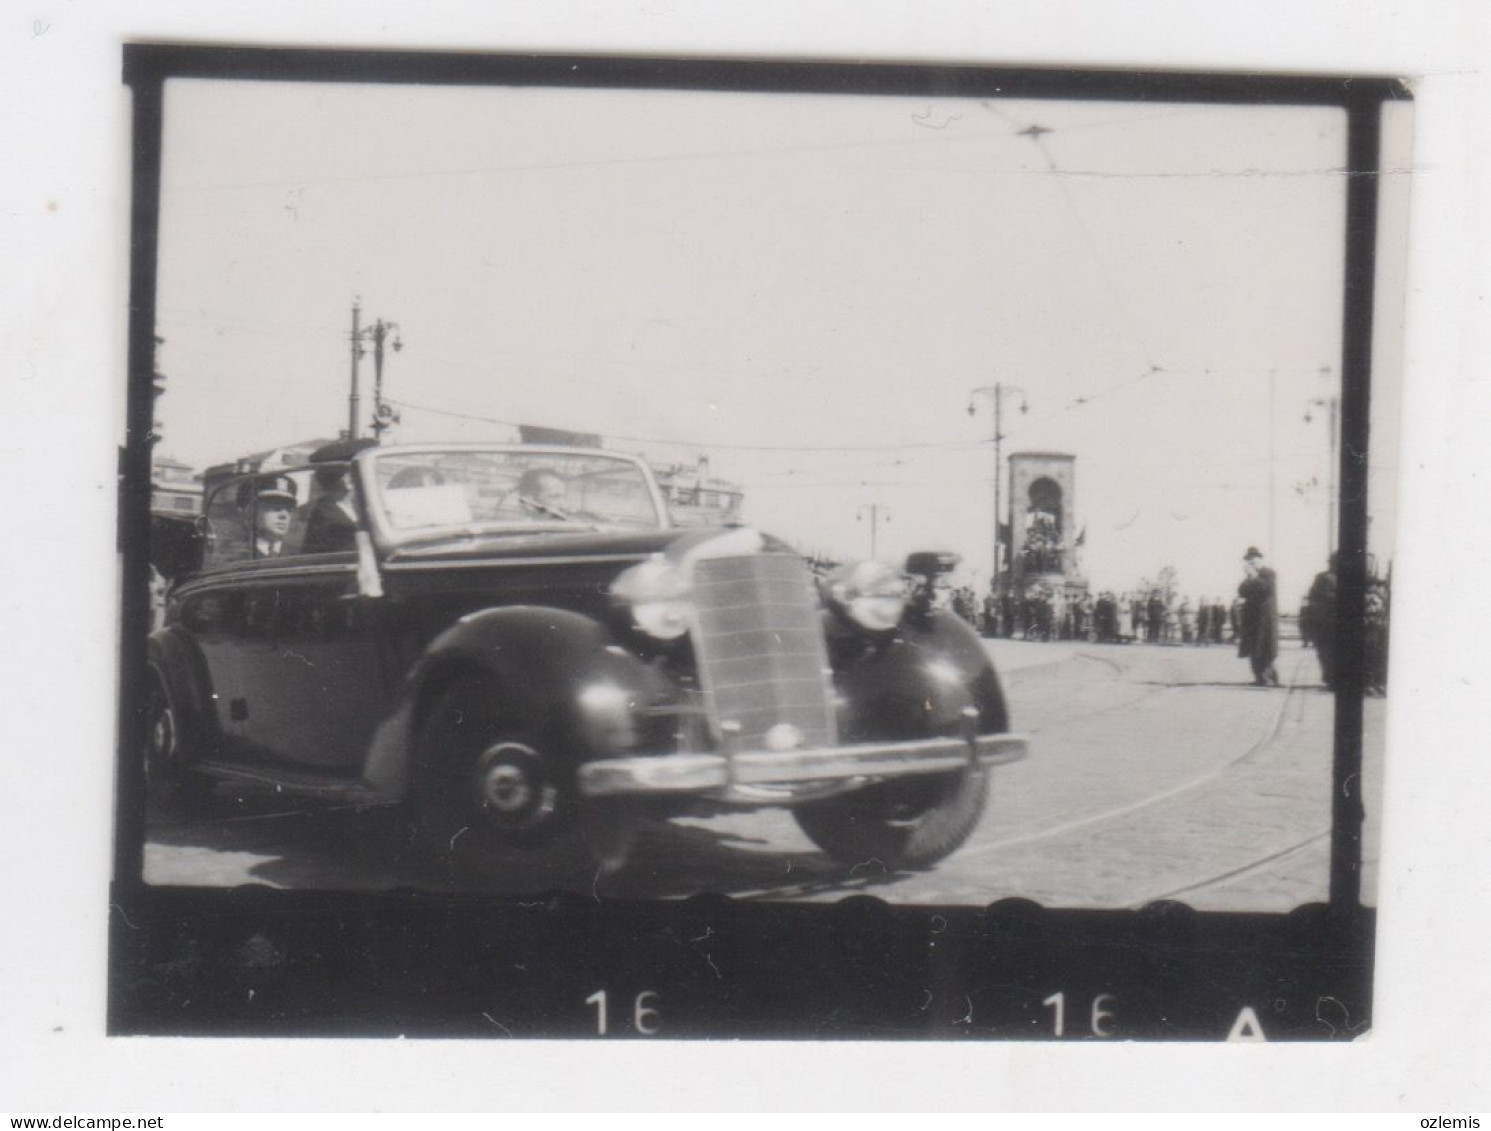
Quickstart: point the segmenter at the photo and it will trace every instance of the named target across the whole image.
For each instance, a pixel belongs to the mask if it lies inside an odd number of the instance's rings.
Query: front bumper
[[[702,753],[678,753],[633,756],[587,763],[579,768],[579,788],[587,796],[691,794],[753,786],[784,786],[802,783],[888,778],[953,771],[974,765],[991,766],[1021,760],[1029,751],[1026,737],[1012,734],[980,734],[963,737],[941,737],[910,741],[796,749],[784,751],[743,750]]]

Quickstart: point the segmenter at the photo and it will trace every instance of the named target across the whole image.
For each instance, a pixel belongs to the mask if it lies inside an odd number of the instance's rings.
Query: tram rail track
[[[1294,858],[1313,846],[1330,837],[1331,830],[1326,828],[1286,847],[1239,866],[1195,882],[1135,901],[1129,907],[1136,908],[1164,900],[1181,899],[1235,881],[1255,876],[1267,871],[1272,866]]]
[[[1127,817],[1190,791],[1212,784],[1239,765],[1260,753],[1277,739],[1292,697],[1298,689],[1297,679],[1302,659],[1290,670],[1290,680],[1263,736],[1238,755],[1200,775],[1126,805],[1100,811],[1034,832],[1005,838],[980,845],[972,851],[981,855],[1063,835],[1079,829],[1108,823]],[[1085,721],[1090,715],[1075,715],[1071,721]],[[1167,689],[1162,686],[1154,692],[1161,693]]]
[[[1059,844],[1069,854],[1073,840],[1091,842],[1099,838],[1125,838],[1141,844],[1158,808],[1186,803],[1190,795],[1213,794],[1246,766],[1256,763],[1270,752],[1290,718],[1298,719],[1301,693],[1300,677],[1309,656],[1301,654],[1287,670],[1288,682],[1257,738],[1237,753],[1202,773],[1133,801],[1044,826],[1039,829],[965,846],[942,867],[967,874],[983,862],[1006,864],[1013,858]],[[1328,827],[1243,859],[1235,857],[1196,876],[1165,884],[1155,893],[1115,900],[1113,907],[1139,907],[1159,900],[1191,896],[1266,872],[1269,868],[1288,863],[1330,835]],[[839,884],[826,877],[735,893],[737,897],[757,901],[827,896],[841,890],[844,894],[894,890],[899,878],[892,876],[845,875]],[[1185,681],[1171,679],[1127,700],[1131,703],[1186,688]],[[1066,725],[1082,724],[1118,705],[1106,705],[1099,709],[1063,717]],[[1120,665],[1105,657],[1080,652],[1076,657],[1095,661],[1113,670],[1118,679],[1128,674]],[[1027,895],[1019,890],[991,895]]]

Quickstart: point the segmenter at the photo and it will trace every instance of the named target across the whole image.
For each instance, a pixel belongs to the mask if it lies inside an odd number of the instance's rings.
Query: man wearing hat
[[[352,500],[348,471],[344,466],[317,468],[313,480],[317,497],[296,512],[292,530],[299,528],[300,536],[298,540],[293,536],[288,540],[300,546],[299,553],[310,554],[335,553],[354,549],[356,544],[357,517]]]
[[[1336,614],[1338,586],[1337,572],[1339,560],[1338,554],[1334,552],[1330,556],[1328,569],[1316,575],[1307,596],[1301,621],[1302,632],[1308,631],[1309,638],[1314,645],[1320,664],[1323,684],[1328,688],[1334,688],[1337,663]]]
[[[295,512],[297,490],[295,482],[289,476],[275,475],[255,479],[240,489],[240,507],[246,511],[252,510],[251,524],[254,531],[254,558],[279,557],[284,551],[285,539]]]
[[[1244,567],[1247,575],[1237,591],[1241,602],[1238,629],[1239,656],[1250,659],[1255,684],[1259,686],[1280,686],[1274,663],[1278,653],[1277,592],[1276,574],[1264,562],[1264,556],[1258,548],[1250,546],[1244,555]]]

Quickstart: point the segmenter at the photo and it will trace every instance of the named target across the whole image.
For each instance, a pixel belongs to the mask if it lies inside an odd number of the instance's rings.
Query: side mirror
[[[174,581],[200,569],[203,560],[205,542],[204,519],[162,514],[152,514],[149,529],[149,563],[165,578]]]

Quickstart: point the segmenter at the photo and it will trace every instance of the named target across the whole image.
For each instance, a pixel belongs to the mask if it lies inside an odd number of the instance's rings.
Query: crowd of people
[[[1338,555],[1332,554],[1328,568],[1315,576],[1301,610],[1299,619],[1302,644],[1316,651],[1320,666],[1322,682],[1328,687],[1336,686],[1341,653],[1337,630]],[[1386,579],[1369,578],[1365,601],[1365,631],[1362,638],[1366,695],[1385,696],[1387,680],[1391,587]]]
[[[980,603],[971,586],[953,590],[950,607],[986,636],[1031,640],[1071,640],[1110,643],[1138,642],[1201,645],[1230,643],[1236,641],[1241,597],[1229,604],[1220,598],[1192,600],[1160,589],[1116,593],[1108,590],[1096,594],[1036,586],[1022,596],[987,594]]]
[[[1175,594],[1170,587],[1142,587],[1123,593],[1036,586],[1021,595],[988,593],[980,600],[973,587],[956,587],[948,594],[949,607],[986,637],[1036,641],[1073,641],[1186,645],[1236,645],[1239,657],[1247,659],[1256,685],[1279,686],[1275,664],[1279,649],[1277,578],[1257,547],[1249,547],[1243,557],[1243,576],[1235,596],[1193,599]],[[1305,647],[1316,649],[1323,685],[1334,689],[1341,660],[1336,619],[1336,555],[1328,568],[1315,577],[1299,616],[1300,639]],[[1390,588],[1386,581],[1375,578],[1369,581],[1363,637],[1365,692],[1377,697],[1386,693]]]

